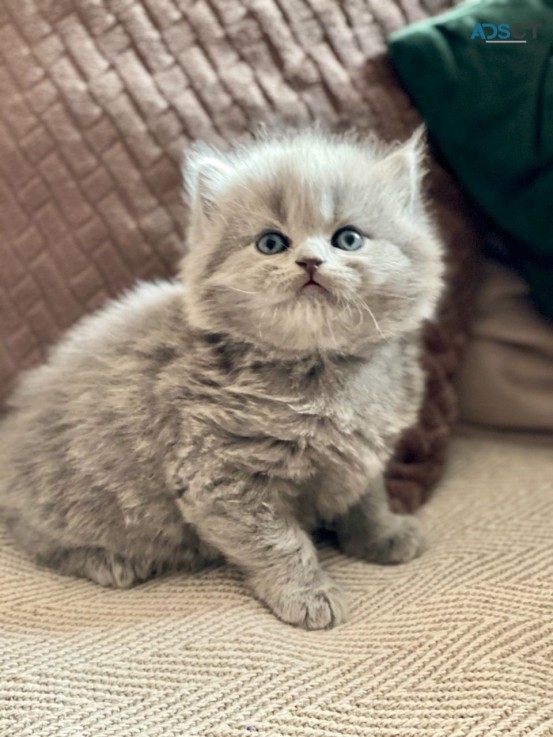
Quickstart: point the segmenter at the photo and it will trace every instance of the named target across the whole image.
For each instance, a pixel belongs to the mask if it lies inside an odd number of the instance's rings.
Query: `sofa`
[[[325,542],[319,543],[323,565],[349,594],[350,618],[334,631],[306,632],[281,623],[246,591],[240,575],[229,565],[160,578],[128,591],[106,589],[35,566],[16,549],[0,525],[0,737],[548,737],[553,734],[553,454],[548,412],[538,400],[533,418],[500,432],[511,387],[501,384],[504,398],[486,418],[477,394],[483,344],[491,337],[472,295],[481,277],[478,243],[482,222],[437,156],[429,192],[449,244],[450,298],[439,330],[427,334],[429,386],[440,387],[425,415],[423,431],[413,434],[404,452],[426,458],[425,467],[396,465],[397,498],[413,508],[433,493],[420,512],[430,542],[424,556],[404,566],[382,567],[349,559]],[[389,140],[405,137],[421,120],[388,63],[385,38],[396,29],[456,4],[448,0],[143,0],[5,0],[0,5],[0,86],[3,103],[0,113],[0,397],[7,397],[21,371],[39,363],[62,331],[138,279],[171,275],[179,256],[186,213],[180,196],[179,163],[183,148],[197,136],[222,143],[268,114],[302,123],[318,118],[338,127],[351,124],[377,130]],[[486,373],[486,398],[494,388],[494,375]],[[454,426],[456,393],[463,422]],[[463,352],[467,360],[453,383]]]

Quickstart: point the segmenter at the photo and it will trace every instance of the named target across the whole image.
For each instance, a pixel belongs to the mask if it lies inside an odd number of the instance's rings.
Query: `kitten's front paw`
[[[362,540],[353,540],[345,541],[343,548],[347,554],[382,564],[396,564],[405,563],[421,555],[427,547],[421,523],[417,518],[407,515],[392,514],[374,538]]]
[[[310,630],[329,629],[340,624],[346,619],[347,613],[346,598],[341,589],[326,574],[321,574],[313,585],[308,587],[292,582],[274,589],[269,595],[265,594],[262,598],[279,618],[290,624]]]

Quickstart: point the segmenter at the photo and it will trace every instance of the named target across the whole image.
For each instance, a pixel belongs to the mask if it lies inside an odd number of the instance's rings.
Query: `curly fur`
[[[241,568],[252,591],[285,621],[310,628],[331,627],[347,614],[343,594],[321,569],[309,533],[320,524],[334,528],[346,553],[386,563],[407,561],[422,551],[422,539],[416,519],[393,514],[388,508],[381,475],[399,434],[417,418],[424,381],[419,363],[421,324],[433,313],[442,288],[441,248],[420,197],[422,143],[419,134],[405,145],[386,148],[372,141],[311,131],[266,136],[223,153],[206,145],[192,148],[184,171],[191,205],[191,219],[181,281],[144,284],[75,327],[52,354],[47,364],[24,377],[0,431],[0,507],[16,541],[38,561],[65,573],[84,576],[105,585],[129,586],[162,571],[198,566],[222,556]],[[337,227],[354,225],[367,236],[362,250],[348,252],[332,247],[330,239]],[[284,253],[264,257],[255,248],[255,240],[265,229],[284,231],[291,243]],[[314,256],[322,262],[316,274],[324,289],[302,290],[306,272],[296,262]]]

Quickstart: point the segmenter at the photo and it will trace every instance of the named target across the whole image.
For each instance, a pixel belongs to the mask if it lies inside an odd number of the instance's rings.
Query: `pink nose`
[[[302,268],[312,277],[315,272],[323,262],[323,260],[319,258],[316,257],[306,258],[296,261],[296,263]]]

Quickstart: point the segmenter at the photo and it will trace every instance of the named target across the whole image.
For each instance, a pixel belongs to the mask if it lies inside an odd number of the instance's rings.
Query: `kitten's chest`
[[[210,447],[216,450],[215,457],[227,468],[248,473],[263,473],[290,483],[292,488],[305,488],[316,479],[333,479],[332,483],[344,495],[349,488],[355,490],[383,466],[399,430],[412,418],[401,397],[405,394],[398,368],[400,361],[394,361],[395,371],[374,361],[370,363],[335,364],[323,369],[319,366],[282,367],[247,367],[234,381],[219,389],[202,386],[201,401],[194,402],[187,427],[211,436]],[[204,397],[210,391],[213,401],[205,402]]]
[[[319,474],[322,469],[339,468],[346,469],[358,468],[365,465],[365,459],[370,453],[369,425],[361,408],[346,397],[291,392],[274,396],[250,392],[217,408],[216,432],[219,437],[219,451],[229,463],[287,481],[296,486],[304,484]]]
[[[370,426],[359,407],[351,404],[342,403],[337,405],[329,404],[323,409],[320,405],[313,408],[304,427],[310,427],[309,431],[297,433],[303,438],[301,452],[303,475],[298,474],[293,494],[296,515],[307,528],[313,528],[323,520],[330,521],[343,514],[360,499],[367,489],[371,478],[380,473],[384,463],[385,449],[373,435]],[[301,425],[306,422],[306,417],[299,416]]]
[[[281,465],[291,470],[290,477],[301,483],[308,482],[322,475],[340,475],[349,479],[352,475],[365,477],[374,464],[379,452],[380,443],[367,415],[367,405],[360,400],[356,402],[348,392],[331,396],[301,397],[289,403],[282,413],[276,412],[271,423],[271,434],[275,440],[275,447],[280,447],[283,455],[282,459],[287,462]]]

